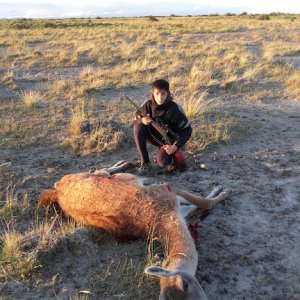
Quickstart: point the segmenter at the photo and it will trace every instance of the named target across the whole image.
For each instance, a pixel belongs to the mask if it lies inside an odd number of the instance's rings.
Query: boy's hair
[[[169,92],[169,82],[163,79],[157,79],[159,80],[155,80],[152,84],[152,90],[156,88],[156,89],[163,90],[167,90],[165,91]]]

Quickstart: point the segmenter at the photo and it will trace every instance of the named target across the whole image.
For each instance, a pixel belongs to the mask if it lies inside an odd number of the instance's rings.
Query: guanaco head
[[[206,300],[208,299],[199,283],[195,277],[185,272],[179,270],[175,271],[160,267],[156,266],[151,266],[153,267],[148,267],[145,271],[146,274],[152,275],[160,277],[160,293],[159,300]]]

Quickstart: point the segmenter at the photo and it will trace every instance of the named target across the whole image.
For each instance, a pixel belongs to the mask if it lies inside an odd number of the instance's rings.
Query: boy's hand
[[[152,121],[149,114],[148,114],[144,117],[142,117],[142,123],[145,125],[147,125],[151,123]]]
[[[178,149],[176,145],[167,145],[163,146],[163,147],[165,151],[166,151],[168,155],[171,155]]]

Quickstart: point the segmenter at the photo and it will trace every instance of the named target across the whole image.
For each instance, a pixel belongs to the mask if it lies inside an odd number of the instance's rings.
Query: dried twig
[[[0,167],[9,166],[11,165],[11,162],[8,162],[0,164]]]

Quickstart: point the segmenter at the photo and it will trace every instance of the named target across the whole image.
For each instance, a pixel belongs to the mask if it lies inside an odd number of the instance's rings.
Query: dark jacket
[[[191,126],[182,108],[177,104],[173,100],[170,93],[167,98],[163,104],[159,105],[152,99],[147,101],[137,110],[136,114],[138,118],[145,117],[148,113],[154,121],[158,123],[162,123],[166,125],[176,134],[176,137],[171,138],[172,142],[175,143],[178,148],[182,148],[184,146],[191,136],[192,130]],[[154,134],[157,135],[156,131],[150,124],[149,127]]]

